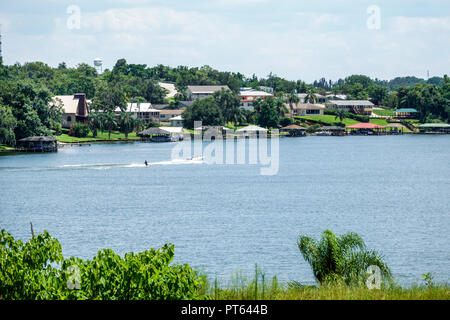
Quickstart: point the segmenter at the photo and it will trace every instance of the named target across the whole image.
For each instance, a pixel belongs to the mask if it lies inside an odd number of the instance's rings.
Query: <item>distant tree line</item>
[[[0,143],[14,145],[16,141],[26,136],[37,135],[60,134],[62,109],[57,105],[49,104],[54,95],[71,95],[77,93],[86,93],[86,98],[92,100],[89,125],[91,131],[106,130],[110,133],[115,129],[119,128],[124,132],[142,127],[142,123],[136,123],[132,126],[124,114],[119,118],[113,116],[117,107],[124,111],[128,102],[149,102],[153,104],[167,103],[169,108],[178,108],[178,102],[186,99],[186,90],[188,85],[227,85],[232,91],[228,93],[219,93],[205,102],[198,101],[184,115],[189,127],[191,122],[190,117],[202,114],[207,123],[255,123],[265,126],[277,126],[283,119],[286,103],[292,108],[297,93],[308,93],[307,102],[315,102],[314,93],[324,94],[328,92],[347,95],[347,99],[369,99],[377,105],[392,109],[408,107],[418,109],[421,120],[440,121],[448,121],[450,110],[450,85],[448,76],[431,78],[427,81],[413,77],[396,78],[390,81],[374,80],[364,75],[353,75],[335,82],[323,78],[310,84],[300,80],[287,80],[271,73],[266,78],[259,78],[255,75],[246,78],[242,73],[218,71],[208,66],[190,68],[185,66],[172,67],[161,65],[150,67],[144,64],[130,64],[124,59],[119,59],[111,70],[107,69],[100,75],[97,70],[84,62],[72,68],[62,62],[55,69],[42,62],[31,62],[23,64],[4,65],[0,57]],[[247,111],[239,107],[238,93],[241,87],[249,87],[257,89],[268,87],[273,88],[274,98],[255,103],[255,112]],[[158,85],[159,81],[173,82],[180,93],[173,98],[165,99],[167,91]]]

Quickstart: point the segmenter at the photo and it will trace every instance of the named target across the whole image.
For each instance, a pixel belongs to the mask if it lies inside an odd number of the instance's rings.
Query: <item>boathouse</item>
[[[150,128],[143,131],[138,134],[143,141],[158,142],[170,142],[171,140],[171,134],[170,132],[157,127],[152,127],[154,128]]]
[[[297,137],[306,136],[306,128],[294,124],[292,125],[286,126],[280,129],[280,132],[284,132],[288,133],[288,136],[293,137]]]
[[[57,141],[54,137],[46,136],[33,136],[19,140],[19,150],[25,152],[57,152]]]
[[[348,129],[351,129],[350,134],[353,135],[376,135],[385,134],[385,127],[372,123],[362,123],[364,122],[345,127]]]

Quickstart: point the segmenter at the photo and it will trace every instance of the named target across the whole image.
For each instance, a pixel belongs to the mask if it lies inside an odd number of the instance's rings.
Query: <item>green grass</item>
[[[204,279],[205,283],[202,289],[201,295],[217,300],[450,300],[450,287],[447,285],[436,285],[429,287],[425,285],[416,285],[408,288],[404,288],[397,285],[393,285],[388,288],[374,289],[370,290],[364,286],[356,287],[352,287],[340,285],[308,286],[303,286],[297,283],[280,284],[276,277],[270,278],[266,278],[262,272],[256,268],[255,270],[257,275],[250,281],[240,273],[236,273],[231,279],[230,283],[226,285],[219,283],[217,279],[212,282]]]
[[[388,125],[388,122],[384,119],[370,119],[370,123],[376,124],[377,125],[384,126]]]
[[[56,136],[59,142],[69,143],[73,143],[91,141],[115,140],[124,140],[125,138],[125,134],[115,131],[114,130],[111,134],[111,138],[109,140],[108,133],[109,132],[104,132],[98,131],[97,136],[95,139],[92,135],[92,131],[88,136],[89,137],[81,138],[70,136],[66,133],[64,133],[60,136]],[[138,137],[134,131],[133,133],[129,133],[128,138],[129,139],[134,139],[138,138]]]
[[[315,122],[323,124],[330,126],[334,124],[334,123],[341,122],[339,118],[337,118],[333,115],[321,115],[317,116],[297,116],[296,119],[303,119],[303,120]],[[349,118],[344,118],[342,122],[347,126],[358,123],[360,122]]]
[[[390,110],[380,110],[376,109],[372,111],[374,112],[373,113],[380,116],[395,116],[395,115],[394,111]]]
[[[0,145],[0,151],[12,151],[15,149],[12,147],[1,144]]]

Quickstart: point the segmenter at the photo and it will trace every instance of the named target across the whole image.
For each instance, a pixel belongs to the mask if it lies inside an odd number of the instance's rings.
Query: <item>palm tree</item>
[[[88,116],[88,126],[92,133],[94,138],[98,137],[97,136],[97,130],[102,128],[102,116],[100,113],[96,112],[90,112]]]
[[[304,103],[310,103],[315,104],[313,103],[317,102],[317,98],[315,94],[312,90],[308,90],[307,94],[304,99]]]
[[[288,95],[287,101],[289,104],[291,116],[292,119],[293,117],[293,105],[298,103],[300,100],[296,94],[294,93],[292,93]]]
[[[114,112],[109,112],[103,115],[103,123],[102,127],[106,129],[107,129],[109,139],[111,139],[111,133],[113,129],[117,124],[116,116]]]
[[[342,123],[343,119],[347,116],[347,112],[345,110],[339,109],[337,111],[336,109],[335,116],[335,120],[339,118],[340,122]]]
[[[118,123],[120,127],[122,132],[124,132],[125,136],[125,139],[128,139],[128,134],[133,131],[135,127],[135,123],[129,112],[121,112],[119,116],[119,119]]]
[[[281,117],[288,112],[287,107],[286,109],[285,102],[280,98],[276,98],[275,101],[275,105],[278,116],[279,117]]]
[[[342,280],[348,285],[361,284],[364,280],[366,276],[366,271],[368,267],[373,265],[380,268],[382,278],[388,282],[393,278],[390,270],[386,264],[382,261],[382,257],[375,251],[366,249],[364,242],[360,236],[355,233],[347,233],[338,237],[331,230],[327,230],[322,233],[322,239],[319,241],[307,236],[300,236],[298,240],[298,247],[304,258],[310,265],[313,271],[315,277],[319,284],[323,284],[335,280]]]
[[[139,132],[147,128],[146,123],[142,120],[138,118],[135,118],[133,119],[134,123],[134,127],[137,133],[138,132]]]

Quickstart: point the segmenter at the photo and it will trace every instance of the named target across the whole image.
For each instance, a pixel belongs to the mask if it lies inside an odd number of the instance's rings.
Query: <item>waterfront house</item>
[[[374,104],[371,102],[367,100],[331,100],[326,103],[326,109],[343,110],[348,112],[352,112],[356,114],[365,115],[371,115],[372,113]]]
[[[412,108],[401,108],[394,111],[395,113],[396,118],[414,118],[418,115],[418,111],[416,109]]]
[[[123,111],[127,112],[131,113],[133,117],[141,120],[145,122],[159,122],[160,112],[160,110],[156,109],[153,108],[151,103],[127,103],[127,108]],[[115,111],[116,114],[120,114],[122,111],[120,108],[116,108]]]
[[[182,115],[182,114],[184,111],[183,109],[179,109],[173,110],[164,109],[159,111],[159,121],[168,121],[172,118]]]
[[[47,136],[33,136],[21,139],[18,142],[19,147],[17,148],[21,151],[30,152],[57,152],[57,139],[53,137]]]
[[[187,92],[188,100],[193,101],[197,99],[200,99],[210,97],[217,91],[220,91],[221,89],[230,90],[228,86],[226,85],[191,85],[187,86]]]
[[[312,115],[314,116],[319,115],[323,115],[326,108],[325,105],[321,104],[301,103],[292,104],[292,110],[290,110],[291,106],[288,102],[285,105],[286,109],[291,111],[292,112],[292,116],[308,116]]]
[[[74,95],[58,95],[53,98],[50,104],[54,106],[61,106],[63,110],[61,125],[64,128],[70,128],[74,122],[86,122],[88,114],[88,107],[85,93],[78,93]]]
[[[179,115],[169,119],[169,121],[172,127],[183,127],[183,119],[181,115]]]
[[[322,103],[322,104],[326,102],[327,101],[327,97],[319,94],[317,93],[312,94],[314,95],[316,99],[313,103]],[[305,100],[308,95],[307,93],[298,93],[297,96],[299,98],[299,102],[301,103],[305,103]]]
[[[251,111],[255,110],[254,109],[254,102],[258,99],[263,100],[269,97],[273,97],[273,94],[269,93],[265,91],[260,91],[248,88],[243,88],[240,92],[239,96],[240,100],[240,106],[245,109]]]

